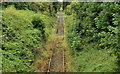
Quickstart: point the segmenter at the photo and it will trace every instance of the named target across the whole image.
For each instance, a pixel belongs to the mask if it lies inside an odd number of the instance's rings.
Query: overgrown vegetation
[[[69,23],[70,18],[69,16],[67,20],[66,18],[67,29],[68,28],[66,35],[68,40],[69,46],[72,48],[70,49],[77,52],[75,53],[76,52],[71,53],[74,54],[74,58],[76,59],[77,63],[76,68],[75,66],[76,71],[81,72],[117,72],[119,71],[118,55],[119,51],[118,46],[118,23],[120,19],[119,17],[120,15],[118,12],[120,11],[120,5],[119,3],[111,2],[100,3],[92,2],[94,3],[88,2],[90,3],[84,2],[75,2],[70,4],[71,8],[72,11],[72,8],[75,14],[72,15],[74,16],[73,21],[75,23]]]
[[[51,16],[55,16],[55,14],[59,11],[60,7],[60,2],[3,2],[2,5],[3,9],[12,5],[13,6],[18,10],[29,10],[33,11],[37,13],[37,12],[41,12],[47,15]]]
[[[120,55],[118,43],[118,31],[119,31],[118,27],[120,20],[120,3],[112,2],[74,2],[72,3],[66,2],[63,3],[63,8],[66,15],[65,14],[64,37],[64,41],[63,45],[65,49],[65,67],[67,72],[72,72],[70,71],[79,72],[119,72],[120,70],[120,63],[119,65],[120,59]],[[51,53],[50,52],[51,50],[56,44],[55,40],[59,40],[56,38],[55,31],[55,27],[57,19],[56,14],[59,10],[60,8],[60,4],[59,2],[53,3],[55,2],[3,2],[2,25],[3,30],[3,34],[2,41],[3,39],[2,48],[2,71],[5,72],[42,72],[46,71],[47,65],[49,59],[48,58]]]
[[[49,15],[44,15],[42,11],[40,10],[36,12],[33,10],[32,9],[32,7],[29,7],[29,4],[33,5],[31,4],[33,3],[19,3],[19,1],[16,5],[16,3],[11,3],[11,4],[8,2],[9,3],[4,3],[3,2],[3,6],[5,6],[4,4],[6,4],[7,7],[5,7],[3,10],[2,17],[3,39],[1,40],[5,41],[2,43],[2,50],[3,54],[2,59],[2,71],[5,72],[35,72],[36,70],[36,66],[35,66],[37,62],[36,59],[41,59],[43,55],[46,55],[47,51],[45,46],[47,41],[48,42],[54,32],[54,27],[56,23],[56,20],[54,16],[50,17]],[[39,8],[33,8],[37,10]],[[46,13],[50,14],[49,12]],[[45,12],[48,10],[44,11]],[[25,4],[25,8],[24,6]],[[22,6],[24,7],[21,7]]]

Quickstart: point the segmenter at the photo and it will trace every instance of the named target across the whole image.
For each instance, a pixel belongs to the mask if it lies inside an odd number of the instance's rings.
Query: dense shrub
[[[7,11],[3,12],[3,17],[2,15],[3,19],[2,18],[3,22],[3,41],[4,41],[2,45],[3,47],[2,46],[3,54],[3,59],[2,59],[3,61],[2,66],[3,72],[10,72],[8,71],[17,72],[31,72],[35,70],[33,64],[33,63],[35,56],[34,54],[36,46],[37,45],[33,46],[33,44],[37,43],[37,39],[40,39],[38,35],[36,34],[40,32],[32,28],[32,24],[24,15],[24,14],[20,16],[19,17],[20,12],[18,15],[15,10],[11,10],[14,11],[14,13],[11,13],[11,11]]]
[[[40,13],[39,14],[32,12],[34,11],[22,10],[17,10],[13,7],[6,8],[8,9],[3,10],[2,16],[2,20],[3,36],[2,41],[3,39],[2,48],[2,72],[34,72],[36,70],[35,65],[35,59],[39,57],[41,58],[42,52],[41,54],[42,50],[40,49],[42,46],[43,39],[45,39],[45,28],[46,24],[48,26],[55,23],[55,20],[53,20],[53,16],[51,20],[51,18]],[[49,35],[49,33],[53,29],[49,30],[48,28],[46,33]],[[47,20],[48,20],[48,22],[44,22]],[[51,21],[52,19],[53,21]],[[38,52],[39,50],[40,52]]]
[[[33,16],[32,25],[33,23],[33,28],[35,28],[41,31],[41,34],[44,39],[45,39],[45,24],[44,23],[40,17],[41,16],[35,16],[34,18]]]
[[[14,5],[16,9],[19,10],[27,10],[27,9],[32,11],[37,12],[39,11],[39,7],[35,4],[31,2],[4,2],[2,3],[3,9],[8,7],[9,6],[13,5],[13,7]]]
[[[88,40],[85,40],[86,43],[86,41],[89,42],[94,42],[94,41],[98,43],[99,44],[98,48],[100,49],[104,49],[106,46],[109,50],[109,47],[112,48],[112,46],[115,50],[117,46],[117,40],[118,36],[117,38],[118,32],[118,21],[119,13],[118,15],[119,8],[119,4],[115,3],[79,3],[75,5],[78,5],[78,6],[75,6],[73,5],[75,11],[77,15],[76,16],[76,22],[75,24],[77,25],[73,25],[74,27],[71,32],[75,31],[73,32],[77,35],[75,36],[80,36],[81,38],[90,37]],[[79,6],[80,6],[81,7],[77,7]],[[78,8],[80,9],[77,9]],[[110,9],[107,9],[108,8]]]
[[[59,11],[60,7],[60,3],[58,2],[49,2],[51,3],[47,2],[3,2],[2,5],[3,9],[7,8],[7,7],[12,5],[18,10],[30,10],[36,12],[42,12],[42,13],[47,12],[51,15],[49,16],[56,16],[54,15],[58,12],[56,11]]]
[[[15,2],[14,5],[15,3],[15,8],[19,10],[24,10],[28,9],[34,11],[34,12],[38,12],[39,11],[39,7],[35,4],[30,2]]]
[[[71,45],[71,49],[73,49],[82,54],[78,56],[80,58],[78,59],[82,59],[80,57],[84,58],[85,55],[83,54],[85,53],[90,55],[89,51],[96,55],[96,53],[100,50],[106,51],[106,52],[110,51],[112,52],[108,55],[107,55],[103,57],[107,57],[109,59],[111,56],[111,54],[117,53],[115,52],[118,51],[118,26],[119,16],[120,14],[118,13],[120,10],[120,4],[118,3],[109,2],[109,3],[91,3],[82,2],[78,3],[71,3],[71,8],[74,9],[74,13],[77,14],[73,17],[75,17],[74,23],[69,29],[67,36],[70,47]],[[115,71],[116,66],[109,66],[109,68],[110,69],[104,68],[104,62],[103,64],[102,62],[100,63],[102,67],[99,71]],[[115,57],[113,57],[109,60],[103,61],[106,62],[106,63],[111,61],[110,60],[114,59],[114,61],[115,62],[111,63],[115,65],[117,61],[117,58]],[[84,71],[98,71],[96,67],[96,70],[86,70],[87,68],[87,64],[89,64],[89,62],[85,64],[86,68],[85,66]],[[90,57],[88,56],[87,56],[86,60],[89,59],[90,61]],[[100,57],[101,59],[101,55],[97,55],[99,59]],[[83,69],[78,69],[79,71],[83,71]],[[96,57],[95,56],[91,56],[91,59],[92,58]],[[82,65],[81,62],[80,60],[79,64]],[[97,64],[95,63],[93,62],[93,64]],[[95,66],[91,67],[94,68],[94,67]],[[105,69],[103,70],[102,70],[103,68]],[[83,63],[85,62],[84,60]],[[102,54],[104,55],[104,53]]]
[[[71,12],[69,10],[65,10],[65,14],[67,15],[71,15]]]

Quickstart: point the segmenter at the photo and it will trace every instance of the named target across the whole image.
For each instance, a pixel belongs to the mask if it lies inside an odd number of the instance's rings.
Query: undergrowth
[[[3,37],[2,50],[3,54],[2,59],[2,71],[5,72],[35,72],[37,70],[36,63],[38,63],[43,57],[47,57],[48,54],[47,53],[46,44],[52,36],[50,36],[54,33],[54,29],[53,28],[56,22],[56,21],[55,17],[50,17],[46,15],[41,14],[40,12],[36,13],[32,11],[26,10],[17,10],[12,6],[9,7],[3,10],[2,18],[3,26]],[[32,22],[37,21],[39,22],[36,22],[42,26],[38,26],[38,28],[35,27],[35,23]],[[38,17],[38,19],[36,20],[33,18]],[[39,27],[43,26],[42,29]],[[44,39],[45,37],[45,41]]]
[[[114,53],[114,49],[113,51],[112,48],[101,50],[96,50],[98,49],[97,46],[97,42],[95,42],[87,43],[88,38],[85,38],[85,37],[81,39],[79,38],[82,38],[78,35],[75,35],[74,31],[73,33],[73,26],[75,26],[74,22],[75,24],[76,22],[74,21],[74,17],[72,18],[73,15],[69,15],[71,16],[66,16],[65,23],[65,35],[67,46],[67,51],[70,51],[65,53],[67,53],[68,54],[69,52],[69,57],[68,55],[66,59],[69,60],[67,59],[71,60],[66,62],[66,63],[70,63],[71,64],[66,64],[68,68],[67,67],[67,72],[115,72],[118,67],[117,64],[117,57]],[[69,37],[73,37],[71,38],[73,43],[74,43],[74,49],[72,47],[70,44],[71,44],[69,40],[68,36],[69,34]],[[83,42],[79,43],[79,41],[80,40]],[[83,49],[78,49],[78,48],[82,48]],[[75,43],[78,43],[78,45],[76,44]],[[74,50],[75,48],[77,50]],[[71,26],[71,31],[70,29]],[[78,26],[77,28],[79,28]],[[76,37],[78,38],[75,38]]]

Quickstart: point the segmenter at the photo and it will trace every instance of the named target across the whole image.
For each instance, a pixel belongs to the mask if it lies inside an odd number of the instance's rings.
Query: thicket
[[[72,13],[71,14],[71,9],[70,2],[63,2],[63,9],[66,15],[71,15]],[[65,1],[66,0],[64,0],[64,1]]]
[[[29,10],[33,11],[37,13],[37,12],[41,12],[50,16],[56,16],[54,15],[58,12],[56,11],[59,11],[60,7],[60,3],[58,2],[3,2],[2,5],[3,9],[4,9],[12,5],[18,10]]]
[[[88,2],[90,3],[84,2],[74,2],[76,3],[71,3],[71,9],[73,9],[75,14],[74,17],[74,22],[70,27],[69,25],[69,30],[67,34],[67,38],[69,43],[69,46],[71,46],[71,49],[77,51],[78,53],[77,57],[76,55],[76,59],[78,62],[78,64],[76,68],[77,71],[88,72],[93,72],[91,71],[100,72],[108,72],[119,71],[118,64],[119,64],[118,59],[120,58],[117,58],[118,56],[119,51],[118,46],[118,27],[120,18],[119,10],[120,12],[120,4],[115,2],[103,2],[105,3],[99,2],[92,2],[94,3]]]
[[[62,6],[64,11],[65,10],[66,10],[67,5],[70,5],[70,2],[65,2],[67,1],[63,0],[63,6]]]
[[[35,28],[41,31],[42,40],[43,38],[45,40],[46,39],[45,34],[45,24],[44,23],[40,17],[41,16],[35,16],[34,18],[33,16],[32,25],[33,23],[33,28]]]
[[[53,33],[52,29],[56,22],[55,18],[44,15],[40,13],[36,13],[32,11],[26,10],[17,10],[12,6],[13,7],[9,7],[3,10],[2,17],[2,21],[3,35],[2,42],[3,40],[2,47],[2,72],[32,72],[36,71],[35,62],[36,58],[41,58],[42,52],[44,52],[45,51],[40,49],[45,45],[43,45],[49,38],[52,31]],[[46,21],[47,19],[47,23]]]

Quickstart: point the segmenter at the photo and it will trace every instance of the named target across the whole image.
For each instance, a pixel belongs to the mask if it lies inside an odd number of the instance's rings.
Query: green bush
[[[46,15],[50,16],[50,14],[46,11],[44,11],[43,14]]]
[[[45,40],[45,25],[41,18],[39,17],[41,16],[34,16],[32,21],[33,27],[41,31],[42,36]]]
[[[71,11],[67,10],[65,10],[65,14],[67,15],[71,15],[72,14]]]
[[[2,2],[2,5],[3,9],[7,8],[7,7],[12,5],[18,10],[30,10],[36,12],[42,12],[47,11],[49,15],[54,16],[55,16],[55,15],[60,8],[60,3],[58,2],[49,2],[51,3],[47,2]],[[51,12],[48,12],[49,11]],[[53,13],[53,11],[54,11],[54,12]]]
[[[31,2],[4,2],[2,3],[3,9],[8,7],[9,6],[13,5],[17,10],[30,10],[36,12],[40,11],[39,10],[39,7],[35,4]]]
[[[16,10],[12,7],[9,8],[3,11],[2,18],[2,22],[3,22],[2,26],[3,30],[3,40],[4,42],[2,44],[3,55],[2,58],[3,56],[2,62],[3,60],[2,67],[2,71],[5,72],[34,72],[35,70],[34,61],[35,63],[36,54],[39,47],[40,49],[41,40],[42,40],[41,36],[42,38],[42,33],[44,33],[45,32],[41,29],[44,27],[39,26],[35,27],[36,24],[34,23],[33,25],[32,21],[33,23],[31,16],[29,16],[29,14],[34,15],[32,12],[28,11],[20,11]],[[44,25],[42,21],[41,23],[42,20],[38,19],[36,22],[38,22],[36,23],[43,26]],[[40,28],[37,28],[38,27]]]
[[[86,71],[84,72],[91,71],[106,71],[116,71],[115,68],[117,68],[116,65],[117,63],[116,62],[118,61],[116,57],[111,56],[112,53],[113,54],[115,55],[118,50],[118,27],[119,15],[118,11],[120,10],[120,5],[117,3],[94,3],[96,2],[92,3],[80,2],[82,3],[73,3],[71,4],[71,8],[73,9],[75,14],[77,14],[74,17],[74,24],[70,27],[69,28],[67,35],[68,43],[69,41],[69,46],[71,46],[71,50],[72,49],[77,51],[82,54],[78,56],[78,57],[82,57],[80,58],[79,58],[78,63],[79,63],[78,66],[84,64],[82,67],[86,67],[84,69],[80,68],[81,66],[76,68],[78,72],[79,71]],[[81,58],[87,57],[86,58],[85,60],[90,60],[96,56],[91,56],[91,59],[89,56],[91,51],[93,55],[94,54],[98,56],[98,58],[101,58],[101,55],[97,54],[101,49],[102,52],[100,53],[102,54],[107,58],[109,59],[109,60],[107,60],[103,61],[107,63],[111,60],[114,59],[114,62],[110,64],[110,63],[107,65],[114,65],[116,66],[107,66],[110,68],[107,68],[103,65],[106,65],[102,62],[98,64],[95,63],[93,59],[93,62],[90,62],[90,64],[96,64],[96,66],[100,64],[101,64],[101,68],[100,69],[90,70],[95,68],[93,67],[95,66],[91,66],[89,70],[88,67],[89,62],[85,64],[85,61]],[[106,55],[103,53],[104,51],[109,52],[107,51],[111,51],[111,53],[107,55]],[[84,54],[88,54],[89,55],[84,55]],[[80,61],[79,61],[80,59],[82,60]],[[110,59],[109,58],[111,57],[111,59]]]

